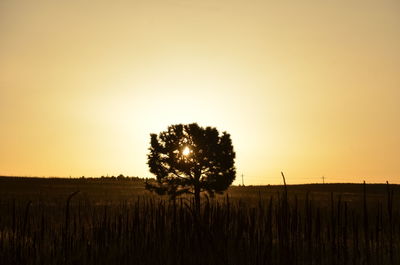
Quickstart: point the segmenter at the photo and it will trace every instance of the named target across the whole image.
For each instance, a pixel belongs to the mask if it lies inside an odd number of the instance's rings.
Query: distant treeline
[[[125,176],[122,174],[121,174],[117,176],[101,176],[101,179],[108,179],[125,180],[138,180],[142,181],[146,180],[146,178],[142,178],[137,176]]]
[[[9,180],[12,179],[20,179],[24,180],[29,179],[52,179],[57,180],[76,179],[80,179],[101,180],[105,180],[103,179],[110,180],[127,180],[140,181],[144,181],[148,178],[145,178],[137,176],[124,176],[123,174],[119,174],[121,175],[115,176],[114,175],[110,176],[92,177],[80,176],[82,177],[71,177],[67,178],[63,177],[40,177],[32,176],[34,177],[28,176],[30,177],[24,176],[0,176],[0,180],[3,179]]]

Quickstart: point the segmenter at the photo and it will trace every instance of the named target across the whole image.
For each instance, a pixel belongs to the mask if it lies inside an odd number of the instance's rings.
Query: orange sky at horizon
[[[237,178],[235,184],[241,183],[241,173],[245,175],[245,184],[281,184],[281,171],[285,172],[288,184],[322,182],[322,176],[329,182],[382,182],[400,183],[400,18],[400,2],[389,0],[314,1],[206,0],[93,1],[2,0],[0,6],[0,175],[28,176],[93,177],[122,174],[132,176],[151,177],[146,162],[151,134],[166,130],[169,124],[197,122],[200,126],[215,126],[218,130],[230,132],[236,153]]]

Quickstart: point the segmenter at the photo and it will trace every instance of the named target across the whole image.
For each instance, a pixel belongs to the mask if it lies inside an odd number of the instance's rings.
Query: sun
[[[187,146],[183,149],[182,153],[184,156],[188,156],[190,154],[190,150]]]

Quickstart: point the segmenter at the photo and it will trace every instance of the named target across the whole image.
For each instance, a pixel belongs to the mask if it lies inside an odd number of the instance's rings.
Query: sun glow
[[[45,1],[0,1],[0,123],[5,130],[0,131],[0,175],[79,177],[123,174],[144,177],[150,176],[147,158],[150,134],[164,131],[171,125],[197,123],[201,126],[210,126],[230,133],[236,154],[235,163],[238,175],[235,184],[241,184],[241,173],[245,175],[245,183],[249,185],[283,183],[279,172],[284,171],[290,184],[321,182],[324,175],[329,182],[400,182],[400,140],[400,109],[397,102],[400,97],[400,34],[399,1],[296,1],[292,4],[283,4],[277,1],[217,1],[120,1],[112,6],[106,1]],[[172,150],[178,161],[192,163],[201,150],[191,142],[183,140]]]
[[[188,156],[190,154],[190,150],[187,146],[183,149],[182,153],[184,156]]]

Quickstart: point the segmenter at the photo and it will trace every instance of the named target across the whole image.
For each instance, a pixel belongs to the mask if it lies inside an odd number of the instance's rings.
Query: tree
[[[148,163],[150,170],[156,177],[156,182],[152,183],[146,182],[146,188],[159,194],[167,194],[172,198],[185,193],[194,194],[196,209],[200,209],[200,193],[204,191],[212,196],[216,193],[221,193],[231,185],[236,175],[236,170],[234,164],[235,153],[233,149],[232,142],[229,134],[224,132],[220,135],[217,129],[212,127],[203,128],[196,123],[183,125],[179,124],[169,126],[167,130],[156,134],[151,134],[151,139],[148,157]]]

